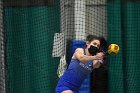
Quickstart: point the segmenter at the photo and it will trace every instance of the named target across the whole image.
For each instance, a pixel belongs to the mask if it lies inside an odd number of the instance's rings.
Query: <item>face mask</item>
[[[96,47],[92,45],[91,45],[89,49],[88,48],[89,53],[93,56],[97,54],[99,51],[100,50]]]

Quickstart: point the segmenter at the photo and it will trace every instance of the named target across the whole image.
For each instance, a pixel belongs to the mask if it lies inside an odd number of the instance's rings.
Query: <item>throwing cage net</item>
[[[55,93],[55,88],[59,78],[58,73],[60,77],[63,73],[69,64],[72,55],[75,49],[79,47],[85,48],[85,40],[87,35],[92,34],[98,36],[107,40],[108,44],[115,43],[119,45],[120,49],[119,53],[116,55],[109,55],[107,60],[105,60],[105,65],[98,69],[95,69],[91,75],[87,77],[85,81],[82,85],[79,93],[140,93],[140,80],[139,82],[140,74],[139,68],[140,66],[139,62],[140,58],[140,37],[140,4],[139,0],[0,0],[0,93]]]
[[[5,71],[6,73],[5,68],[5,58],[4,60],[5,56],[5,50],[4,52],[5,47],[4,36],[3,23],[3,2],[4,1],[0,0],[0,93],[6,93],[5,84],[6,84]]]

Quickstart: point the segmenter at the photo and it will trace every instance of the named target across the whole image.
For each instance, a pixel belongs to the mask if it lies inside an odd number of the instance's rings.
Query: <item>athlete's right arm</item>
[[[103,58],[100,57],[95,55],[96,56],[90,56],[84,55],[84,50],[81,48],[77,48],[75,51],[74,55],[73,56],[74,58],[79,60],[81,62],[87,62],[95,60],[99,60]]]

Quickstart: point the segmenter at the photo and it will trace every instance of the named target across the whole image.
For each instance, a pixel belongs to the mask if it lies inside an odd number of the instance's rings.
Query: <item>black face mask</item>
[[[90,48],[88,48],[89,53],[93,56],[97,54],[99,51],[100,50],[96,47],[92,45],[91,44]]]

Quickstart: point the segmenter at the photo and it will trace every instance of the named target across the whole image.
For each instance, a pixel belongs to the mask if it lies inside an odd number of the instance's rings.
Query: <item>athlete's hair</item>
[[[98,37],[94,35],[89,35],[86,37],[86,41],[92,42],[94,40],[99,40],[100,41],[99,37]]]

